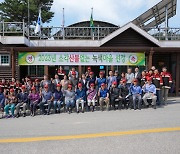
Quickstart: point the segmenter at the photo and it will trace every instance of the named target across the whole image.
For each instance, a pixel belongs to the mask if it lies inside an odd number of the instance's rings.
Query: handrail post
[[[98,26],[98,41],[99,39],[99,24]]]
[[[25,30],[24,19],[23,20],[23,38],[25,35]]]
[[[4,24],[4,19],[2,23],[3,25],[3,37],[4,35],[4,27],[5,29]]]

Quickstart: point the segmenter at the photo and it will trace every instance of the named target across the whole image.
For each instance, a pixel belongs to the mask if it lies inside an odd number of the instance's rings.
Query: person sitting
[[[114,103],[118,102],[118,109],[121,109],[121,104],[122,100],[120,99],[122,99],[120,90],[121,89],[117,88],[117,83],[115,80],[112,84],[111,88],[110,89],[110,101],[112,106],[115,111],[116,109],[115,105],[117,105]]]
[[[55,113],[60,113],[61,104],[63,103],[63,94],[61,90],[61,86],[62,85],[58,84],[55,86],[57,87],[53,95],[54,99],[54,109]],[[58,111],[57,109],[58,106]]]
[[[2,110],[3,111],[5,103],[5,96],[3,92],[1,86],[0,88],[0,110]]]
[[[99,73],[99,78],[96,79],[96,83],[98,87],[98,90],[100,88],[102,83],[106,84],[106,78],[104,77],[104,73],[105,72],[101,71]]]
[[[103,111],[104,101],[106,104],[106,108],[109,112],[109,93],[107,87],[106,89],[106,84],[102,83],[101,86],[101,87],[98,92],[100,106],[100,110]]]
[[[15,106],[17,102],[17,97],[15,96],[14,89],[10,89],[10,93],[7,98],[5,102],[5,106],[4,109],[6,113],[6,118],[8,118],[12,116],[14,119],[14,114]],[[9,108],[11,111],[11,116],[9,113]]]
[[[42,98],[42,101],[39,105],[41,110],[44,115],[46,114],[45,111],[44,105],[47,104],[48,104],[48,108],[47,115],[51,114],[50,113],[50,110],[52,106],[53,99],[53,95],[51,91],[48,90],[48,85],[44,85],[44,92],[43,90],[40,94]]]
[[[142,97],[141,99],[142,90],[140,86],[139,87],[139,83],[138,79],[134,79],[134,84],[130,86],[130,93],[132,94],[133,100],[133,106],[135,111],[136,109],[136,99],[138,102],[138,109],[141,110],[141,105]]]
[[[95,104],[97,92],[95,88],[95,84],[93,82],[92,84],[91,82],[90,87],[87,92],[87,97],[88,107],[88,111],[90,111],[90,109],[91,103],[93,105],[92,112],[94,112],[95,106]]]
[[[18,105],[17,103],[16,108],[16,118],[18,118],[20,116],[19,111],[20,107],[23,106],[23,117],[27,116],[26,115],[26,110],[28,103],[28,94],[26,92],[26,87],[27,86],[23,85],[21,87],[21,92],[17,94]]]
[[[28,96],[28,97],[30,101],[30,106],[31,116],[33,116],[34,118],[36,111],[36,110],[40,100],[40,96],[37,90],[35,89],[37,88],[33,86],[31,89],[31,92]]]
[[[155,110],[156,108],[156,102],[157,98],[156,93],[156,88],[154,84],[152,84],[152,78],[147,78],[147,83],[143,86],[143,90],[145,94],[144,93],[143,100],[145,104],[145,106],[149,106],[148,105],[147,99],[152,99],[152,104]]]
[[[84,108],[85,98],[86,94],[84,88],[83,90],[82,85],[80,82],[78,85],[78,89],[76,90],[76,94],[75,98],[76,102],[77,113],[79,113],[79,104],[81,104],[82,109],[82,113],[84,113]]]
[[[74,98],[75,100],[75,93],[72,89],[72,85],[70,84],[69,83],[68,88],[67,90],[63,90],[63,93],[65,97],[65,100],[66,108],[69,114],[72,113],[72,110],[74,106],[75,102]]]

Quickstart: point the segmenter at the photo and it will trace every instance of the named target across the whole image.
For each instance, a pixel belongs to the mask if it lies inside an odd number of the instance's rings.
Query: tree
[[[1,17],[4,21],[18,22],[22,22],[24,20],[27,24],[28,22],[28,0],[3,0],[5,1],[0,3]],[[47,22],[47,23],[51,21],[52,17],[54,17],[54,12],[51,12],[50,10],[53,3],[53,0],[29,0],[29,4],[30,19],[29,17],[30,24],[32,24],[37,21],[39,13],[38,14],[40,6],[41,7],[41,11],[42,21],[43,23]]]

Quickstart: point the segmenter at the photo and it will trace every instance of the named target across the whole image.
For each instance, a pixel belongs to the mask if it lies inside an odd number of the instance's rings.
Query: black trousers
[[[122,107],[122,99],[117,97],[112,97],[111,95],[110,99],[111,107],[112,105],[113,109],[115,109],[115,105],[118,104],[118,109],[121,109]],[[116,99],[119,99],[119,101],[116,101]]]

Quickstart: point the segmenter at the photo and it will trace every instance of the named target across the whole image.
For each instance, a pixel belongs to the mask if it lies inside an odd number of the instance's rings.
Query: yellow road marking
[[[174,128],[159,128],[155,129],[139,130],[126,131],[118,132],[108,132],[104,133],[86,134],[75,135],[67,136],[53,136],[41,137],[23,138],[14,138],[4,139],[0,139],[0,143],[18,143],[29,142],[46,141],[64,140],[79,139],[92,138],[109,137],[115,136],[130,135],[142,134],[153,133],[170,132],[176,131],[180,131],[180,127],[176,127]]]

